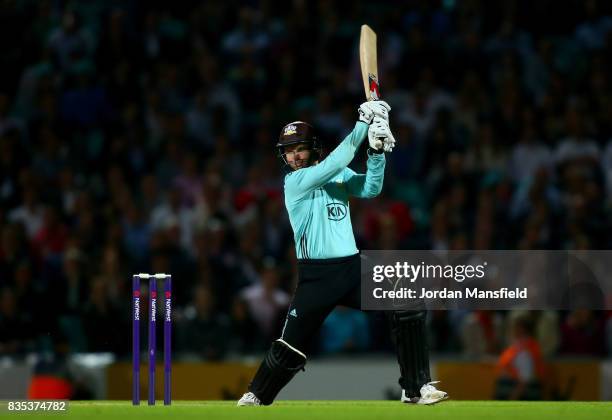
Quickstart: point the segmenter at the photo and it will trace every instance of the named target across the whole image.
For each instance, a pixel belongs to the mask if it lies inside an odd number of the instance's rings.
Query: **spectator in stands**
[[[260,272],[261,280],[257,283],[244,289],[240,293],[241,298],[246,304],[249,312],[255,321],[262,335],[269,341],[276,335],[283,318],[289,305],[290,298],[288,294],[279,288],[280,276],[279,269],[275,261],[270,258],[265,258]]]
[[[216,311],[214,297],[210,289],[203,285],[197,285],[194,290],[192,302],[185,308],[177,327],[177,351],[199,355],[203,360],[216,360],[223,359],[230,343],[227,337],[231,334],[229,317]]]
[[[579,356],[601,356],[605,355],[605,339],[604,320],[596,315],[594,311],[583,309],[579,309],[569,313],[561,327],[561,339],[560,354]]]
[[[18,309],[15,293],[10,287],[5,287],[0,290],[0,355],[4,355],[21,356],[24,352],[33,350],[34,340],[33,334],[35,325],[31,321],[31,314]]]
[[[543,396],[543,382],[545,378],[545,367],[539,344],[533,337],[531,330],[532,326],[527,318],[515,318],[512,328],[512,341],[510,346],[502,352],[497,364],[499,377],[496,384],[495,399],[510,400],[541,400]]]

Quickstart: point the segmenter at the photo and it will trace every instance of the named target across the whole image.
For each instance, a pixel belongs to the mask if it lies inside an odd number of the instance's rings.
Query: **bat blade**
[[[368,101],[380,99],[377,60],[377,48],[376,44],[377,38],[376,34],[369,26],[365,24],[361,26],[360,43],[359,49],[360,53],[360,61],[363,81],[366,98]]]

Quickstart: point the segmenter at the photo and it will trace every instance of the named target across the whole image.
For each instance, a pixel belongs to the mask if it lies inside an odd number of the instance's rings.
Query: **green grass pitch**
[[[484,401],[454,401],[450,400],[433,406],[419,406],[402,404],[395,401],[280,401],[269,407],[236,407],[235,402],[225,401],[174,401],[172,406],[166,407],[161,404],[151,408],[145,401],[141,406],[133,407],[129,401],[115,401],[70,402],[68,412],[63,414],[41,413],[32,414],[0,412],[1,419],[19,419],[45,416],[49,416],[66,419],[91,419],[132,420],[161,418],[166,419],[197,419],[202,420],[225,419],[256,419],[268,420],[281,419],[285,420],[298,419],[352,419],[423,419],[427,420],[444,419],[511,419],[516,420],[539,419],[609,419],[612,412],[612,402],[506,402]]]

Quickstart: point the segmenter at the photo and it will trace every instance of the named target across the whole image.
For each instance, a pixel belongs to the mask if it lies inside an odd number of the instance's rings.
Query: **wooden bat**
[[[376,42],[377,38],[376,34],[369,26],[364,24],[361,28],[359,51],[360,51],[360,62],[366,98],[369,101],[380,99],[377,60],[377,49]]]

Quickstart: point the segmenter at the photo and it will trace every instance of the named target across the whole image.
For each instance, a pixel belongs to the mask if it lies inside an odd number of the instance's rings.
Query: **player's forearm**
[[[382,190],[384,179],[384,172],[386,161],[384,154],[371,154],[367,161],[367,168],[363,192],[364,197],[369,198],[376,197]]]
[[[350,195],[362,198],[371,198],[375,197],[381,192],[384,179],[385,158],[385,154],[371,154],[368,159],[367,164],[367,170],[365,174],[360,174],[352,173],[345,181]]]

